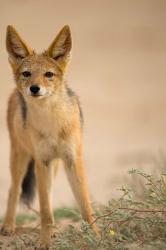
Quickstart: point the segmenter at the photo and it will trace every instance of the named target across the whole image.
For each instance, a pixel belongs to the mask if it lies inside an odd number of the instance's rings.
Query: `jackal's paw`
[[[11,226],[2,226],[0,230],[0,234],[4,236],[11,236],[14,232],[14,228]]]
[[[57,231],[53,231],[51,234],[51,238],[56,238],[57,234]]]
[[[33,249],[38,250],[49,250],[50,249],[50,245],[48,244],[43,244],[41,243]]]
[[[98,227],[97,228],[96,224],[93,224],[92,226],[92,230],[95,232],[96,236],[100,236],[100,231]]]

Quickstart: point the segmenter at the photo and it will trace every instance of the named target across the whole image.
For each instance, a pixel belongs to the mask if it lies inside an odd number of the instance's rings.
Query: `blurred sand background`
[[[151,169],[158,166],[154,161],[160,161],[160,153],[164,154],[166,147],[166,0],[96,0],[88,1],[72,0],[68,1],[46,0],[30,0],[26,1],[16,0],[0,0],[0,7],[0,74],[1,80],[0,105],[0,214],[4,214],[10,178],[9,173],[9,142],[6,123],[6,115],[7,101],[10,93],[14,86],[13,77],[8,62],[5,46],[6,25],[13,24],[27,43],[38,51],[46,48],[63,25],[70,24],[73,38],[73,54],[67,78],[70,86],[75,90],[80,97],[85,117],[84,140],[84,158],[92,200],[104,203],[110,198],[120,195],[117,188],[124,184],[129,169],[134,168]],[[58,174],[54,186],[54,197],[53,202],[54,206],[71,205],[75,202],[62,168]]]

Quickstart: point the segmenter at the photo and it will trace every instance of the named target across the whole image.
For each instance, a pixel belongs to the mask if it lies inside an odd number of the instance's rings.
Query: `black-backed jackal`
[[[32,199],[34,192],[35,180],[36,180],[39,197],[41,221],[41,242],[39,248],[47,249],[49,246],[53,228],[51,226],[54,222],[51,206],[51,188],[54,175],[57,171],[59,158],[63,161],[66,172],[72,189],[80,208],[83,219],[90,223],[93,219],[92,214],[82,160],[82,126],[83,120],[82,113],[77,96],[74,93],[66,84],[64,78],[65,70],[70,58],[71,46],[71,36],[69,27],[65,26],[60,32],[45,52],[41,54],[37,54],[26,45],[17,32],[12,26],[8,26],[7,31],[6,44],[9,55],[9,61],[12,67],[16,83],[16,87],[9,100],[8,111],[8,126],[11,143],[10,163],[11,177],[11,185],[9,193],[6,215],[1,229],[1,233],[6,235],[10,234],[14,231],[15,223],[16,206],[22,189],[21,198],[27,203]],[[97,232],[97,227],[93,224],[93,229]]]

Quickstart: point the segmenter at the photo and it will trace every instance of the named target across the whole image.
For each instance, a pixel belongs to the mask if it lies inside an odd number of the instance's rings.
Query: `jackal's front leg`
[[[53,174],[53,170],[52,166],[47,166],[39,162],[37,162],[35,166],[35,170],[37,182],[39,197],[40,208],[41,224],[41,229],[40,244],[39,249],[48,249],[50,244],[52,234],[53,230],[53,222],[54,222],[51,205],[51,191]]]
[[[93,222],[92,208],[91,207],[89,198],[87,182],[85,172],[83,167],[82,158],[81,160],[81,155],[82,154],[78,153],[76,159],[72,161],[72,163],[71,165],[71,161],[66,161],[65,159],[65,168],[67,175],[69,181],[73,192],[76,199],[80,208],[82,216],[82,218],[90,224]],[[98,235],[98,229],[95,224],[92,224],[92,228]]]
[[[11,148],[10,166],[11,176],[11,184],[8,197],[8,200],[6,213],[3,225],[1,229],[1,234],[5,235],[9,235],[12,234],[15,228],[15,218],[17,202],[19,198],[20,193],[20,189],[22,181],[28,166],[29,157],[25,151],[22,148],[15,144],[15,145],[16,146]]]

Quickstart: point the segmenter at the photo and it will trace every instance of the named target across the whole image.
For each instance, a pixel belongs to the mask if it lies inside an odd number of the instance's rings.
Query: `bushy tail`
[[[29,162],[28,166],[27,171],[23,180],[22,185],[22,189],[21,198],[20,196],[22,202],[29,206],[33,200],[35,196],[36,186],[36,180],[34,170],[34,161],[33,159]]]

